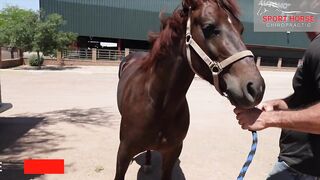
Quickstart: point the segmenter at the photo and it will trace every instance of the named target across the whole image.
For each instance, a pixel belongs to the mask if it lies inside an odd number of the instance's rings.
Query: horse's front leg
[[[124,142],[120,142],[120,143],[117,156],[117,160],[116,171],[115,180],[124,180],[126,172],[130,163],[130,162],[135,154],[131,153],[130,147]]]
[[[162,158],[162,180],[171,180],[172,178],[172,174],[174,166],[178,159],[180,155],[182,148],[182,142],[181,144],[173,147],[167,148],[163,150],[161,150]]]

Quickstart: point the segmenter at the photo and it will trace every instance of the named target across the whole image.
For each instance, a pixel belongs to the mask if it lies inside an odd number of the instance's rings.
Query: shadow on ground
[[[39,67],[35,66],[21,66],[13,68],[13,70],[42,70],[54,71],[58,71],[69,70],[78,69],[81,67],[73,66],[41,66],[41,68],[39,69]]]
[[[145,152],[140,154],[136,157],[134,159],[140,166],[137,176],[137,180],[161,180],[161,168],[162,160],[161,154],[155,151],[152,151],[151,167],[152,168],[145,172],[143,165],[145,164]],[[181,160],[180,162],[179,158],[175,165],[173,170],[172,177],[173,180],[185,180],[185,177],[183,172],[180,166]]]
[[[11,153],[16,154],[26,149],[22,146],[27,146],[27,143],[16,143],[18,139],[22,137],[31,129],[36,127],[40,122],[44,120],[44,118],[36,117],[11,117],[5,118],[1,117],[0,120],[0,158],[3,154],[5,149],[9,147],[14,147],[10,151]],[[24,175],[23,170],[23,161],[17,162],[8,161],[1,157],[0,160],[2,163],[2,171],[4,171],[0,173],[0,179],[7,180],[25,180],[32,179],[41,175]]]
[[[36,178],[41,176],[41,174],[33,175],[25,175],[24,172],[23,166],[23,162],[6,162],[1,165],[5,168],[3,168],[3,172],[1,173],[0,174],[0,180],[28,180]]]
[[[23,159],[38,158],[40,154],[42,158],[45,157],[51,153],[67,149],[66,148],[62,148],[58,145],[65,140],[65,135],[62,133],[56,133],[62,131],[52,131],[48,126],[54,126],[58,123],[66,123],[81,127],[85,130],[88,125],[93,126],[104,126],[112,128],[119,123],[115,122],[112,122],[111,119],[113,115],[105,108],[93,108],[89,109],[71,109],[49,112],[38,114],[26,114],[16,115],[16,117],[0,117],[0,161],[3,162],[3,171],[0,175],[0,179],[11,180],[9,179],[18,180],[31,179],[38,176],[23,176]]]
[[[42,121],[44,120],[44,118],[38,117],[11,117],[5,118],[1,117],[0,120],[0,138],[1,136],[0,143],[0,152],[14,144],[14,143],[31,129],[33,128]]]
[[[37,116],[44,117],[45,117],[45,121],[41,124],[46,125],[53,125],[57,123],[62,122],[70,123],[74,125],[82,126],[87,125],[92,125],[101,126],[114,127],[115,123],[116,122],[110,121],[113,116],[111,112],[107,109],[101,108],[81,109],[73,108],[75,109],[71,109],[55,111],[40,114]]]

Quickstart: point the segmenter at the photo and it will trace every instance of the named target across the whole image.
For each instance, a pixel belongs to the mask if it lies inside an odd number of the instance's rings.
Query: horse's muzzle
[[[233,105],[237,107],[244,108],[251,108],[259,104],[262,100],[264,94],[265,88],[265,84],[263,78],[259,75],[259,76],[254,78],[250,80],[247,80],[243,82],[239,82],[239,79],[235,81],[227,83],[227,86],[226,93],[228,96],[228,98]]]

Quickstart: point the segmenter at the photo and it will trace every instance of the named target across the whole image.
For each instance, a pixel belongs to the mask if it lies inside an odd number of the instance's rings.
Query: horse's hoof
[[[152,170],[152,166],[150,165],[143,165],[143,172],[146,174],[150,173]]]

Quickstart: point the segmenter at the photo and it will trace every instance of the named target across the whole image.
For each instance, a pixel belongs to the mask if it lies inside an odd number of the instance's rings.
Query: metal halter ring
[[[186,45],[190,45],[192,37],[192,35],[191,34],[187,34],[186,37]]]
[[[209,67],[213,74],[217,75],[223,71],[223,68],[220,63],[219,63],[215,61],[211,61],[211,64],[210,62]]]

